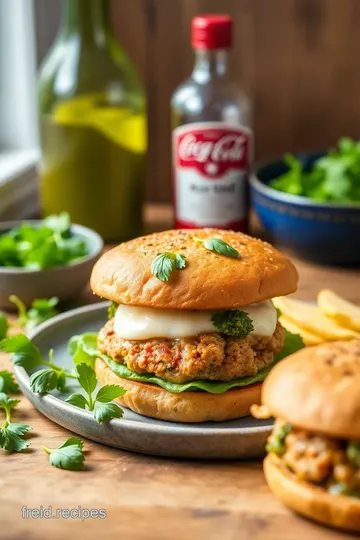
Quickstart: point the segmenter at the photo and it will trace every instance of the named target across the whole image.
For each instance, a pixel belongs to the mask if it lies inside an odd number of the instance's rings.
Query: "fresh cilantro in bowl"
[[[83,257],[88,254],[88,250],[87,245],[83,238],[73,234],[71,231],[71,224],[69,215],[65,212],[58,215],[51,216],[41,221],[39,225],[35,225],[25,222],[5,233],[0,236],[0,267],[18,267],[37,270],[57,266],[65,265]]]
[[[294,195],[304,196],[319,202],[337,202],[353,204],[360,203],[360,142],[347,138],[341,138],[338,143],[338,148],[329,152],[315,161],[310,170],[305,167],[301,160],[290,154],[285,155],[284,160],[288,167],[287,171],[279,177],[272,180],[268,185],[274,189]]]

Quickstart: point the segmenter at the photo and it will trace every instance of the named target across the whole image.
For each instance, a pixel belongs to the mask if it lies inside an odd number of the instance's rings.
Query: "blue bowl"
[[[305,197],[293,195],[278,191],[268,186],[270,181],[287,171],[288,167],[283,160],[277,160],[259,168],[257,175],[253,175],[250,181],[251,187],[251,201],[261,223],[273,241],[299,256],[314,261],[327,264],[355,265],[360,263],[360,204],[352,205],[341,203],[319,203]],[[325,154],[303,154],[296,156],[303,162],[305,169],[310,169],[315,160]]]

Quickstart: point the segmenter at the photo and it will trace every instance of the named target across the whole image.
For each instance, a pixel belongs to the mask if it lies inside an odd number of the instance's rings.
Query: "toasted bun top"
[[[232,308],[246,305],[274,297],[289,294],[296,290],[298,277],[296,269],[289,260],[269,244],[244,234],[215,229],[203,229],[199,230],[172,230],[141,237],[122,244],[104,254],[95,265],[91,277],[91,286],[94,292],[100,296],[121,304],[159,308],[198,310]],[[166,283],[151,274],[151,264],[155,257],[164,252],[182,253],[186,258],[187,266],[180,270],[175,269]],[[241,257],[237,260],[208,250],[194,240],[194,236],[203,239],[215,237],[221,239],[239,251]]]
[[[266,379],[263,386],[262,397],[263,402],[274,416],[281,418],[295,427],[335,437],[360,439],[360,339],[334,342],[303,349],[285,359],[275,366]]]

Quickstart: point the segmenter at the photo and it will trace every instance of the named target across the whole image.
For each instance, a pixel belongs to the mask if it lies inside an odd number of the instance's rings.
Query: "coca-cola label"
[[[247,201],[247,182],[252,159],[252,134],[248,128],[241,126],[234,126],[220,122],[204,122],[184,125],[175,129],[173,135],[176,225],[181,228],[192,227],[208,227],[231,228],[238,230],[246,230],[248,206]]]

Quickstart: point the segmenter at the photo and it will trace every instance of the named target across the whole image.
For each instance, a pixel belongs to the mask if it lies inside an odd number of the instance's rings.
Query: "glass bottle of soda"
[[[39,168],[41,201],[44,216],[66,210],[73,221],[95,229],[107,241],[126,240],[142,233],[142,211],[146,148],[146,123],[144,90],[133,65],[120,46],[115,42],[110,23],[109,0],[64,0],[62,24],[57,38],[42,66],[39,81],[39,100],[42,156]]]
[[[249,99],[238,86],[229,81],[228,72],[228,52],[232,45],[232,19],[227,15],[203,15],[194,17],[192,21],[192,45],[195,50],[195,65],[190,78],[176,90],[172,98],[173,160],[175,223],[176,228],[191,228],[214,227],[246,232],[248,224],[248,176],[251,170],[253,147],[251,124],[251,108]]]

